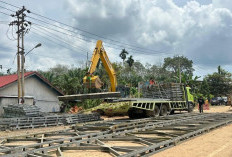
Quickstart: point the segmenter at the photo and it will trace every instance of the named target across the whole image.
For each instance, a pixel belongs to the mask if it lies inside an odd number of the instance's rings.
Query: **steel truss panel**
[[[179,115],[164,117],[158,119],[150,118],[135,120],[126,120],[124,121],[120,120],[100,122],[93,122],[80,125],[76,125],[71,129],[60,131],[41,133],[2,139],[0,141],[0,155],[7,156],[35,156],[39,157],[46,156],[48,157],[53,156],[61,156],[70,150],[74,151],[87,150],[96,150],[109,153],[113,156],[121,156],[125,157],[140,156],[149,156],[158,152],[172,147],[181,142],[221,126],[228,124],[232,122],[232,114],[190,114],[188,115]],[[34,142],[34,144],[17,146],[13,143],[21,141]]]

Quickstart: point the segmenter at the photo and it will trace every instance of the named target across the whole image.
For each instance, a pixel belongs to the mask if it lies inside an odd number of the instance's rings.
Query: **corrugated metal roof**
[[[14,75],[10,75],[0,76],[0,88],[1,88],[16,81],[17,81],[18,77],[17,74],[12,74]],[[36,72],[26,72],[24,75],[25,77],[30,75]]]
[[[12,74],[14,75],[8,75],[0,76],[0,88],[2,88],[15,82],[19,79],[18,78],[17,74]],[[54,89],[59,93],[62,95],[64,95],[62,91],[55,87],[45,78],[38,73],[34,71],[30,72],[28,72],[24,73],[24,76],[25,78],[35,75],[48,85]]]

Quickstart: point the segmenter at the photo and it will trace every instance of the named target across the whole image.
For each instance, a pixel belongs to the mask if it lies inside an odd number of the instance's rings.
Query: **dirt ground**
[[[195,138],[188,141],[182,143],[176,146],[161,152],[152,156],[153,157],[232,157],[232,124],[229,125],[215,130],[214,130],[206,134],[196,137]],[[219,112],[228,113],[232,113],[232,107],[228,106],[212,106],[211,105],[210,110],[206,110],[203,112],[208,113],[214,113]],[[194,111],[196,112],[199,110],[195,109]]]
[[[221,105],[223,106],[211,106],[210,105],[209,110],[204,110],[204,113],[218,113],[216,112],[223,113],[232,113],[232,107],[230,106],[225,106]],[[198,112],[198,109],[196,108],[195,107],[194,112]]]
[[[157,154],[153,155],[153,157],[232,157],[232,124],[212,131],[208,133],[194,138],[188,141],[182,143],[176,146],[161,152]],[[8,131],[0,132],[0,138],[13,136],[20,135],[36,133],[47,131],[47,132],[52,131],[59,130],[68,129],[68,126],[59,126],[57,127],[41,128],[35,129],[31,129],[12,131]],[[75,157],[80,156],[89,156],[106,157],[111,156],[107,153],[106,153],[95,151],[79,151],[77,154],[77,151],[69,151],[62,154],[65,156],[71,156]],[[213,106],[208,110],[203,111],[206,113],[214,113],[219,112],[228,113],[232,113],[232,107],[228,106]],[[104,117],[102,118],[106,120],[121,119],[128,119],[127,115],[122,117]],[[194,112],[198,112],[197,108],[196,110],[195,108]]]

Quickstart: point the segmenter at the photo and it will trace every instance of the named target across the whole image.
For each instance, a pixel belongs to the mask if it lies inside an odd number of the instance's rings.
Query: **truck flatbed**
[[[104,100],[109,101],[118,102],[129,101],[170,101],[170,99],[160,99],[146,98],[109,98]]]
[[[94,93],[82,94],[68,95],[62,96],[58,96],[58,99],[61,101],[74,101],[78,100],[93,99],[100,99],[112,97],[121,97],[121,96],[120,92],[105,92],[101,93]]]

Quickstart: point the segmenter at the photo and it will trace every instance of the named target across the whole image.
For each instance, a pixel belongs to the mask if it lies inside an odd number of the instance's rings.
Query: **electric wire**
[[[15,11],[5,7],[1,6],[0,7],[1,8],[2,8],[9,11],[14,12],[15,12]]]
[[[152,50],[150,49],[139,47],[135,45],[124,43],[126,42],[121,42],[117,40],[111,39],[105,37],[88,31],[81,29],[77,27],[74,27],[64,23],[57,20],[52,19],[48,17],[44,16],[34,12],[31,12],[31,14],[35,15],[40,17],[51,21],[54,22],[61,24],[73,29],[89,34],[97,37],[111,41],[116,43],[120,43],[124,45],[117,45],[125,48],[125,45],[132,47],[132,48],[129,48],[132,49],[133,48],[134,50],[135,48],[145,51],[143,50],[147,51],[164,53],[168,50],[162,51]],[[54,25],[42,20],[29,16],[28,17],[30,18],[41,21],[41,22],[46,23],[52,25],[56,27],[60,27],[61,26]],[[21,8],[19,7],[18,7],[9,3],[0,1],[1,2],[17,8]],[[65,28],[60,28],[63,29]],[[70,29],[69,31],[71,31]],[[83,35],[82,33],[81,35]],[[89,36],[88,38],[90,38]]]
[[[39,21],[46,24],[56,27],[60,29],[62,29],[69,32],[76,34],[77,34],[86,38],[90,38],[89,37],[83,34],[80,34],[75,31],[61,27],[54,24],[52,24],[48,22],[32,17],[31,16],[27,16],[27,17],[37,21]],[[141,52],[142,51],[137,48],[136,50],[136,47],[131,47],[133,46],[129,47],[125,47],[125,45],[121,45],[113,43],[110,44],[123,48],[126,48],[130,50]],[[163,51],[159,51],[153,50],[147,51],[147,50],[143,52],[152,53],[156,52],[159,53],[164,53],[168,50]],[[98,40],[97,38],[93,38],[91,39]]]
[[[11,6],[19,9],[20,7],[14,5],[6,2],[2,0],[0,0],[0,2]]]
[[[0,13],[5,14],[3,15],[11,16],[11,15],[4,12],[0,11]]]
[[[33,27],[32,29],[36,29],[35,30],[45,34],[45,35],[50,37],[54,39],[62,42],[68,45],[69,46],[80,49],[84,52],[90,51],[88,50],[87,50],[79,46],[73,45],[66,41],[64,40],[66,39],[59,37],[61,36],[58,36],[55,34],[51,32],[48,32],[52,35],[49,35],[45,29],[41,28],[41,30],[36,28],[37,27]]]
[[[35,28],[32,29],[37,30],[35,31],[39,32],[44,35],[51,39],[53,39],[67,45],[68,46],[70,46],[74,48],[78,48],[76,49],[75,50],[75,51],[79,50],[83,52],[88,52],[88,50],[85,50],[77,46],[72,45],[65,41],[61,39],[57,38],[54,37],[47,34],[43,34],[45,33]],[[85,55],[81,53],[80,53],[78,54]],[[35,33],[34,30],[33,32]],[[73,50],[75,49],[71,49]]]
[[[13,29],[14,26],[12,24],[12,32],[11,33],[14,40],[18,40],[14,37],[14,33],[13,35],[14,27]]]
[[[8,28],[6,32],[6,35],[9,40],[14,41],[18,39],[11,39],[8,35],[8,31],[9,33],[10,26],[8,26]]]
[[[56,22],[60,24],[64,25],[70,28],[74,29],[90,34],[94,36],[96,36],[100,38],[112,41],[116,43],[120,43],[128,46],[140,49],[145,50],[157,52],[161,52],[160,51],[154,50],[143,48],[133,45],[125,43],[123,43],[119,41],[111,39],[98,35],[94,33],[89,32],[79,28],[71,26],[62,22],[52,19],[36,13],[32,12],[31,13],[33,14],[49,20],[55,22]],[[36,19],[40,21],[51,25],[51,24],[42,20],[40,20],[36,18],[29,16],[27,17],[31,18]],[[52,26],[58,27],[60,26],[54,25]],[[71,30],[66,29],[66,30],[71,31]],[[80,34],[81,35],[85,36],[86,35]],[[94,39],[98,40],[95,38],[94,38]],[[121,44],[120,46],[122,46]]]
[[[82,38],[78,36],[74,35],[70,33],[68,33],[52,28],[51,28],[47,26],[41,25],[37,23],[32,22],[32,24],[38,26],[42,28],[48,29],[54,31],[56,33],[60,33],[66,35],[71,36],[78,39],[79,40],[81,40],[87,42],[95,43],[94,41]],[[132,53],[147,55],[152,55],[167,54],[171,54],[169,53],[165,52],[167,53],[162,52],[158,53],[145,53],[140,51],[138,52],[134,52]],[[115,49],[121,50],[121,48],[114,47],[110,45],[106,44],[104,44],[105,46],[103,47],[109,47]]]
[[[162,51],[164,52],[159,51],[159,53],[155,53],[141,52],[141,50],[136,49],[127,47],[127,49],[133,50],[135,51],[139,51],[137,52],[133,52],[131,53],[143,54],[148,55],[155,54],[159,54],[164,53],[168,54],[167,51],[168,50]],[[52,24],[51,24],[45,21],[32,17],[28,16],[28,17],[41,22],[52,25],[53,26],[57,27],[61,29],[63,29],[70,32],[74,33],[78,33],[76,32],[62,27]],[[84,39],[79,37],[79,39],[84,40],[89,42],[93,42],[92,41]],[[123,45],[112,44],[120,47],[121,47],[120,49],[121,51],[122,46]],[[85,36],[82,34],[77,34],[83,36],[87,38],[90,38],[86,36]],[[117,49],[117,48],[111,46],[105,45],[112,48]],[[11,11],[14,11],[10,9],[8,9]],[[44,16],[40,15],[42,16],[40,17],[46,17]],[[50,28],[46,27],[49,29],[52,29]],[[48,19],[52,20],[49,18],[48,18]],[[53,29],[54,31],[56,30],[54,29]],[[45,27],[44,25],[43,27]],[[59,32],[61,32],[60,30]],[[153,49],[152,51],[154,51]],[[157,50],[156,52],[158,52]]]
[[[44,35],[42,35],[39,33],[32,31],[30,31],[38,36],[45,38],[47,40],[48,40],[53,43],[60,46],[68,49],[75,52],[76,50],[71,49],[73,48],[67,47],[65,46],[51,39],[50,39]],[[81,53],[77,53],[86,57],[87,55]]]
[[[103,38],[105,38],[104,37],[96,35],[96,34],[88,32],[72,26],[66,24],[52,19],[36,13],[32,12],[32,14],[36,15],[49,20],[55,22],[59,23],[66,26],[83,32],[96,36]],[[51,25],[64,30],[77,34],[77,32],[71,30],[55,25],[49,23],[39,19],[33,17],[29,17],[29,18],[40,21],[41,22]],[[205,72],[200,65],[195,66],[195,67],[197,70],[205,73]],[[57,30],[49,28],[49,27],[44,26],[37,24],[36,25],[55,31],[56,32],[58,31]],[[70,35],[70,34],[59,31],[58,32],[77,38],[77,36]],[[79,37],[80,40],[87,42],[93,42],[90,40],[84,39]],[[16,6],[15,6],[8,3],[4,2],[0,0],[0,2],[4,3],[17,8],[21,8]],[[0,8],[2,8],[9,11],[14,12],[16,11],[0,6]],[[10,14],[0,11],[0,13],[8,16],[12,16]],[[149,55],[153,54],[154,56],[154,53],[149,54],[142,52],[139,53],[142,54]],[[78,34],[87,38],[91,38],[82,34]],[[63,47],[63,45],[61,45],[51,40],[49,41],[51,41]],[[10,39],[7,33],[7,37],[7,38],[11,40],[13,40],[14,39]],[[117,48],[110,46],[106,46],[112,48],[117,49]],[[119,41],[113,40],[112,41],[120,43]],[[132,46],[128,44],[124,43],[123,44],[130,46]],[[136,48],[143,49],[145,48],[141,48],[136,46]],[[13,34],[13,30],[12,32],[12,37],[14,38]],[[115,45],[117,46],[121,46],[122,48],[122,45]],[[9,29],[9,26],[7,32],[8,34]],[[67,48],[69,49],[73,51],[73,49]],[[0,21],[1,22],[6,22],[4,21]],[[63,42],[67,44],[67,43],[63,41]],[[48,40],[50,39],[45,38]],[[109,40],[111,39],[106,39]],[[131,49],[134,50],[136,49]],[[150,49],[145,49],[148,50]],[[164,53],[166,52],[161,52]],[[173,53],[168,53],[171,54]],[[50,56],[45,56],[48,57]],[[32,23],[34,24],[36,23]],[[11,28],[13,29],[13,27]],[[152,51],[154,51],[153,49]],[[134,51],[133,53],[135,53]],[[166,54],[168,54],[167,52]],[[70,47],[70,44],[69,45]]]
[[[139,54],[152,55],[150,54],[156,55],[160,53],[152,53],[148,54],[144,52],[139,52]],[[94,41],[84,39],[82,38],[78,38],[83,41],[93,42]],[[61,27],[59,27],[57,28],[63,29],[67,31],[71,31],[72,30],[68,30]],[[40,21],[44,23],[44,21],[34,18],[34,20],[36,20]],[[106,46],[109,47],[116,49],[117,48],[110,46]],[[14,11],[13,10],[5,8],[10,11]],[[72,32],[76,34],[78,32],[73,31]],[[117,45],[113,44],[116,46],[121,46],[122,48],[122,45]],[[54,29],[52,30],[57,32],[57,30]],[[51,24],[46,22],[46,24],[50,24],[51,26]],[[56,25],[52,25],[56,27],[58,26]],[[71,35],[69,34],[65,33],[67,34],[65,35]],[[86,36],[84,36],[87,38],[90,38]],[[59,23],[59,21],[54,21],[57,22]],[[164,52],[159,52],[162,53],[166,53]],[[52,28],[48,28],[46,29],[50,29]],[[142,48],[138,47],[141,49],[144,49]],[[135,50],[137,49],[133,49],[131,50]],[[45,18],[47,17],[43,16]],[[46,18],[48,19],[50,19],[50,18]],[[7,15],[9,14],[4,14]],[[72,25],[71,27],[73,28]],[[136,50],[139,51],[141,50]],[[2,2],[1,0],[0,2]],[[17,8],[19,8],[18,6]],[[11,16],[10,14],[9,16]],[[40,16],[42,17],[42,15]],[[67,26],[69,26],[68,24]],[[78,35],[80,35],[79,33]],[[153,49],[152,51],[154,51]],[[134,51],[133,53],[135,53]],[[53,42],[54,44],[54,41]]]

